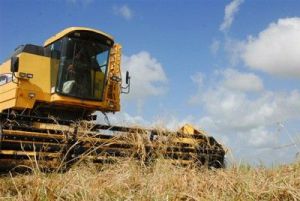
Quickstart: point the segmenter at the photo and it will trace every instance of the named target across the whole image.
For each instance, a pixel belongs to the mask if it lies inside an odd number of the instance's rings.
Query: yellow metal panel
[[[74,128],[70,127],[70,126],[55,124],[44,123],[34,122],[32,126],[33,128],[44,129],[57,130],[65,132],[69,132],[73,133],[74,132]],[[49,134],[52,136],[55,134]]]
[[[15,107],[16,103],[16,99],[9,99],[11,100],[7,100],[4,102],[0,102],[0,112],[4,111],[3,110]]]
[[[36,94],[35,97],[34,98],[30,98],[29,95],[29,93],[32,93],[37,94],[34,92],[36,91],[32,91],[24,90],[20,89],[17,94],[16,104],[15,107],[18,108],[31,108],[29,109],[33,108],[34,105],[36,100]]]
[[[6,135],[17,136],[34,137],[38,137],[54,139],[64,139],[64,135],[49,134],[45,133],[40,133],[24,131],[12,130],[8,130],[4,129],[3,132]]]
[[[185,124],[180,130],[182,133],[187,134],[192,134],[192,135],[196,134],[203,135],[207,135],[205,131],[197,129],[195,129],[192,125],[188,124]]]
[[[121,86],[119,82],[112,79],[110,79],[114,76],[121,78],[121,72],[120,68],[121,62],[121,45],[117,44],[115,44],[111,50],[110,54],[109,63],[108,82],[108,83],[105,88],[104,99],[108,102],[110,107],[108,108],[109,110],[120,111],[120,98]]]
[[[5,93],[0,93],[0,102],[4,102],[4,101],[12,99],[16,97],[16,89],[12,89],[10,90],[3,92]]]
[[[70,97],[58,95],[59,94],[55,94],[51,95],[51,102],[59,105],[63,105],[67,107],[73,106],[77,106],[93,110],[100,110],[105,111],[110,108],[109,107],[108,103],[106,102],[92,101],[82,100]]]
[[[33,78],[29,79],[25,79],[21,78],[18,79],[18,85],[12,83],[10,87],[16,87],[18,86],[18,90],[14,94],[10,94],[10,96],[16,98],[14,108],[23,109],[28,108],[32,108],[37,100],[45,102],[49,102],[50,98],[50,89],[51,85],[50,78],[51,80],[50,73],[50,58],[27,53],[20,53],[19,56],[19,73],[16,74],[19,78],[21,73],[33,74]],[[0,88],[5,90],[6,87]],[[34,96],[30,98],[30,94]],[[5,95],[8,97],[8,94]]]
[[[10,83],[0,86],[0,111],[14,107],[15,107],[16,102],[17,86],[16,84],[11,82],[12,83]]]
[[[101,35],[103,35],[107,37],[112,40],[114,40],[112,36],[99,30],[83,27],[70,27],[68,28],[67,28],[53,36],[44,42],[44,46],[46,46],[52,43],[68,34],[75,31],[89,31],[97,33]]]
[[[18,89],[17,88],[17,84],[12,82],[5,84],[0,86],[0,95],[3,94],[4,94],[12,90]],[[3,100],[2,98],[0,101]]]
[[[0,111],[4,111],[3,110],[15,107],[16,101],[17,85],[17,84],[11,82],[0,86]],[[11,60],[10,59],[1,64],[0,69],[0,74],[5,74],[10,73]]]
[[[177,138],[173,140],[173,142],[178,143],[180,143],[189,144],[193,146],[198,144],[199,142],[200,141],[192,138]]]
[[[19,73],[17,73],[17,78],[22,73],[33,74],[33,78],[29,79],[15,79],[15,81],[18,81],[18,84],[11,82],[7,84],[0,86],[0,99],[1,103],[0,108],[1,111],[5,109],[14,108],[18,109],[33,108],[36,100],[46,102],[50,102],[50,89],[51,85],[50,68],[50,58],[27,53],[19,53]],[[1,73],[8,73],[10,69],[10,59],[1,66]],[[33,94],[35,96],[30,98],[29,94]]]
[[[23,89],[27,89],[35,91],[41,91],[45,93],[50,93],[51,84],[50,83],[50,59],[51,58],[27,53],[21,53],[19,57],[19,72],[28,73],[33,74],[33,78],[28,80],[21,80],[21,86]]]

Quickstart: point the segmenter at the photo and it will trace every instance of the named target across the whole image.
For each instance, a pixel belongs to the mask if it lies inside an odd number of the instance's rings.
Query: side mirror
[[[11,59],[11,72],[14,73],[18,72],[19,68],[19,57],[13,56]]]
[[[126,71],[126,84],[129,84],[130,76],[129,77],[129,73],[130,72]]]
[[[122,85],[121,89],[122,87],[121,93],[123,93],[128,94],[130,91],[130,79],[131,79],[128,71],[126,71],[126,85],[124,88]]]

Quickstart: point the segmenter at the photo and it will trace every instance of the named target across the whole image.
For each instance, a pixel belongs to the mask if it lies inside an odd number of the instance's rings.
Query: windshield
[[[103,93],[103,89],[108,62],[109,56],[109,51],[110,47],[99,42],[92,42],[90,41],[72,38],[67,38],[66,43],[61,59],[60,69],[58,83],[56,91],[62,94],[70,96],[77,97],[83,99],[94,99],[101,100]]]

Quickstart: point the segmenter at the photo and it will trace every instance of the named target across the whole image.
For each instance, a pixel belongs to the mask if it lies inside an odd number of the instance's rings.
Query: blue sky
[[[194,0],[180,1],[165,0],[161,1],[133,1],[59,0],[46,1],[38,0],[21,1],[1,0],[0,5],[0,62],[4,61],[17,46],[24,43],[41,44],[49,37],[66,27],[75,26],[84,26],[100,29],[114,36],[116,41],[123,46],[123,56],[122,65],[124,70],[130,70],[132,77],[132,90],[130,95],[122,96],[122,112],[110,118],[115,122],[126,122],[148,126],[162,125],[171,129],[175,129],[184,123],[189,122],[208,131],[231,150],[233,160],[268,164],[287,163],[294,160],[296,153],[300,151],[300,20],[299,12],[300,2],[295,0],[278,1],[254,0],[198,1]],[[280,146],[295,144],[281,149]]]

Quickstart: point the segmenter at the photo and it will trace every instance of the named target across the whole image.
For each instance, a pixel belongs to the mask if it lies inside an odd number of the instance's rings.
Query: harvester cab
[[[78,27],[71,27],[60,32],[46,41],[43,46],[39,46],[28,44],[17,47],[10,60],[3,63],[0,70],[1,75],[4,74],[9,77],[1,87],[3,91],[1,95],[0,111],[14,110],[18,114],[21,110],[24,115],[32,112],[39,113],[39,116],[47,116],[52,115],[58,118],[71,120],[80,119],[85,119],[95,111],[116,112],[120,110],[121,74],[120,68],[121,52],[121,45],[115,44],[113,38],[109,35],[99,31],[91,29]]]
[[[28,44],[20,46],[15,50],[11,57],[0,66],[0,168],[11,167],[22,164],[28,165],[34,160],[43,167],[48,168],[52,165],[56,167],[61,163],[71,164],[86,157],[94,162],[105,161],[112,158],[133,156],[137,157],[136,149],[137,145],[136,141],[127,139],[137,139],[137,136],[142,137],[144,144],[143,150],[148,158],[158,154],[154,154],[158,149],[164,158],[177,161],[184,164],[189,162],[203,164],[216,167],[222,167],[225,153],[221,145],[212,138],[194,129],[189,125],[176,132],[163,131],[115,126],[96,124],[90,120],[95,120],[94,112],[99,111],[105,113],[120,111],[120,93],[130,93],[130,76],[126,71],[126,87],[122,86],[121,66],[121,45],[115,43],[113,37],[99,30],[81,27],[71,27],[62,31],[45,41],[44,45],[40,46]],[[168,136],[168,142],[162,142],[166,146],[163,150],[157,140],[153,142],[153,135],[158,136]],[[105,134],[108,129],[112,134]]]

